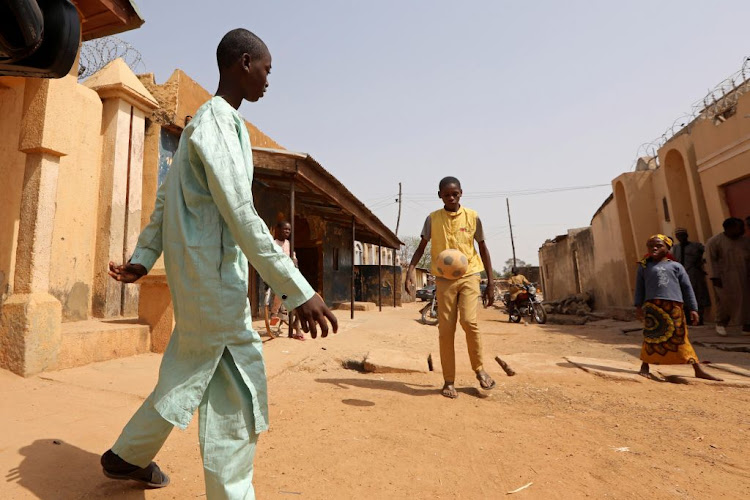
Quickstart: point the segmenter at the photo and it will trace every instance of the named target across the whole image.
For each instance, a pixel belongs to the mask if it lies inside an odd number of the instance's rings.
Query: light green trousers
[[[199,439],[204,468],[207,500],[253,500],[255,496],[252,484],[253,462],[258,436],[254,431],[254,421],[251,396],[229,352],[226,348],[199,406]],[[113,452],[129,463],[145,468],[151,462],[166,440],[173,428],[172,424],[161,417],[153,406],[153,394],[147,398],[128,423],[112,448]]]

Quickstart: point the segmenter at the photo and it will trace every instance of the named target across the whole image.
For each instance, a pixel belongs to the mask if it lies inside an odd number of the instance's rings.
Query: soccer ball
[[[437,275],[442,278],[453,280],[463,277],[468,268],[468,258],[458,250],[454,249],[445,249],[438,256],[436,265]]]

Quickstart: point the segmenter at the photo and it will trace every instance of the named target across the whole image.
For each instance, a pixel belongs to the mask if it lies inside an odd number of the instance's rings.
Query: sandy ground
[[[639,333],[622,334],[622,323],[612,322],[570,327],[508,324],[498,309],[480,310],[486,367],[499,384],[492,392],[480,391],[472,373],[460,330],[456,338],[459,398],[451,401],[438,395],[442,381],[437,358],[437,328],[418,324],[417,304],[400,309],[361,313],[352,321],[342,312],[342,332],[328,339],[302,342],[279,338],[265,343],[270,393],[271,430],[260,438],[255,465],[256,493],[261,499],[438,498],[493,499],[532,482],[512,498],[750,498],[750,388],[718,384],[676,384],[647,381],[631,374],[638,369]],[[0,485],[0,499],[187,499],[205,497],[197,438],[197,417],[186,431],[174,431],[156,459],[173,480],[164,490],[143,490],[131,483],[111,481],[102,476],[97,462],[154,384],[160,357],[144,355],[24,379],[0,370],[0,466],[6,478]],[[429,352],[436,358],[436,372],[366,374],[342,368],[343,359],[361,360],[372,349],[394,349],[425,363]],[[612,368],[606,377],[584,371],[565,361],[564,356],[598,358],[633,369]],[[750,355],[696,347],[701,359],[750,368]],[[519,373],[508,378],[492,359],[499,354]],[[696,330],[694,336],[707,335],[706,330]]]

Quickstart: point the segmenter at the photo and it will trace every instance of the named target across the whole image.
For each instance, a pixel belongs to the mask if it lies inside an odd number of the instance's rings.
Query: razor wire
[[[80,58],[78,76],[78,80],[81,81],[91,76],[100,70],[110,62],[120,57],[134,73],[145,72],[145,66],[143,62],[141,53],[131,44],[115,36],[109,36],[82,43]]]
[[[740,97],[750,90],[750,57],[746,57],[740,69],[710,89],[704,97],[691,105],[691,110],[677,118],[661,135],[651,141],[639,145],[632,167],[634,171],[640,158],[653,159],[658,168],[658,150],[679,133],[697,120],[723,120],[724,114],[735,108]]]

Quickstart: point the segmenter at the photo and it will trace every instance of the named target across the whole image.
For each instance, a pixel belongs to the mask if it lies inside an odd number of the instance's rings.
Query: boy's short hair
[[[276,226],[279,228],[283,227],[283,226],[287,225],[291,226],[291,224],[289,221],[285,220],[281,220],[277,222]]]
[[[249,54],[252,59],[257,59],[262,57],[269,52],[265,43],[256,35],[248,30],[241,28],[237,28],[226,33],[218,45],[216,53],[218,66],[221,71],[231,66],[235,62],[245,53]]]
[[[450,184],[455,184],[460,188],[461,188],[461,184],[459,180],[455,177],[449,176],[442,178],[439,184],[439,190],[441,190],[446,186]]]
[[[733,227],[737,227],[741,226],[744,228],[745,224],[743,220],[736,217],[730,217],[726,219],[725,219],[722,225],[725,230],[727,230]]]

